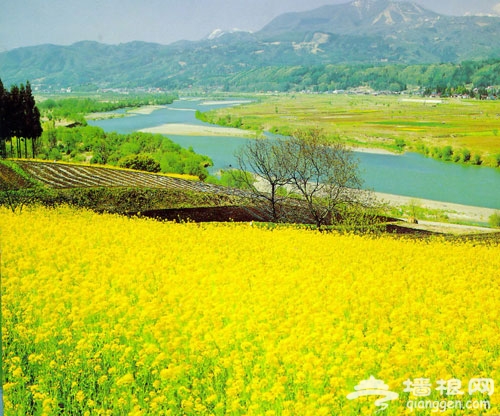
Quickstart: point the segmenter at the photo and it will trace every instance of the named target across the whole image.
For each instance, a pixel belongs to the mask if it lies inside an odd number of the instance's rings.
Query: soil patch
[[[0,189],[17,189],[30,187],[31,185],[27,180],[10,168],[2,163],[0,163]]]
[[[168,221],[176,221],[181,222],[185,221],[200,222],[240,222],[263,221],[270,221],[270,218],[265,218],[263,213],[254,208],[237,206],[224,206],[222,207],[200,207],[194,208],[172,209],[149,210],[138,213],[129,213],[129,215],[146,217],[151,218]]]

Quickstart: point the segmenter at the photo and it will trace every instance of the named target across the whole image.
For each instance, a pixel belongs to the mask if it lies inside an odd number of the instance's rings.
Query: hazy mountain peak
[[[211,40],[219,37],[223,35],[224,33],[224,31],[222,29],[218,28],[214,30],[207,36],[208,37],[206,38]]]
[[[384,0],[355,0],[348,4],[356,10],[361,20],[367,19],[373,24],[384,24],[391,25],[399,23],[405,23],[413,21],[426,19],[439,16],[437,14],[424,8],[413,2]]]
[[[310,11],[298,13],[287,13],[276,18],[259,33],[266,37],[292,32],[301,33],[308,33],[318,31],[342,35],[378,33],[386,27],[392,28],[396,25],[406,25],[417,26],[427,22],[435,21],[440,15],[411,2],[386,0],[353,0],[346,3],[321,7]],[[405,26],[402,30],[408,30]]]
[[[387,0],[355,0],[350,4],[354,7],[361,13],[368,11],[373,8],[376,3],[387,3]]]
[[[209,41],[210,40],[216,39],[228,34],[241,33],[252,33],[247,31],[246,31],[236,28],[234,28],[230,30],[223,30],[219,28],[218,28],[214,30],[206,37]]]
[[[404,2],[386,2],[384,9],[379,14],[375,16],[372,22],[373,24],[382,23],[388,25],[392,25],[400,23],[407,23],[415,21],[425,20],[435,16],[433,12],[428,11],[414,3]]]

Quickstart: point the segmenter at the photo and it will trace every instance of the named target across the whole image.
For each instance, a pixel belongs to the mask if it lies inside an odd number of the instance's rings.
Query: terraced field
[[[223,221],[271,221],[265,209],[252,205],[249,192],[205,183],[201,181],[124,169],[52,162],[18,160],[0,164],[0,188],[13,190],[31,188],[36,181],[57,192],[42,197],[43,203],[49,205],[65,204],[93,209],[99,212],[110,212],[133,215],[139,212],[141,216],[167,220],[204,222]],[[15,163],[23,170],[23,175],[14,167]]]
[[[245,197],[249,195],[242,191],[185,179],[168,176],[136,171],[84,165],[75,165],[50,162],[18,161],[16,163],[28,174],[49,187],[58,189],[71,188],[102,187],[119,187],[162,188],[179,189],[218,194],[227,194]]]

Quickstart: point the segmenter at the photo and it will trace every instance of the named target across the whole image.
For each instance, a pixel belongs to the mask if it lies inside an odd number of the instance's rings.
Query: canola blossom
[[[418,408],[416,400],[488,400],[490,410],[437,410],[443,414],[499,414],[500,390],[500,253],[498,244],[440,240],[418,240],[319,233],[291,227],[264,228],[245,224],[174,224],[65,208],[26,208],[19,215],[0,208],[0,236],[2,247],[2,323],[5,415],[345,415],[372,414],[383,408],[385,415],[434,414],[435,410]]]

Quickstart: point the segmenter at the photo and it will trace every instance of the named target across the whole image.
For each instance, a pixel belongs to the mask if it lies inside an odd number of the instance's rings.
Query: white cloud
[[[497,3],[497,4],[492,7],[494,8],[492,8],[494,13],[500,16],[500,3]]]

